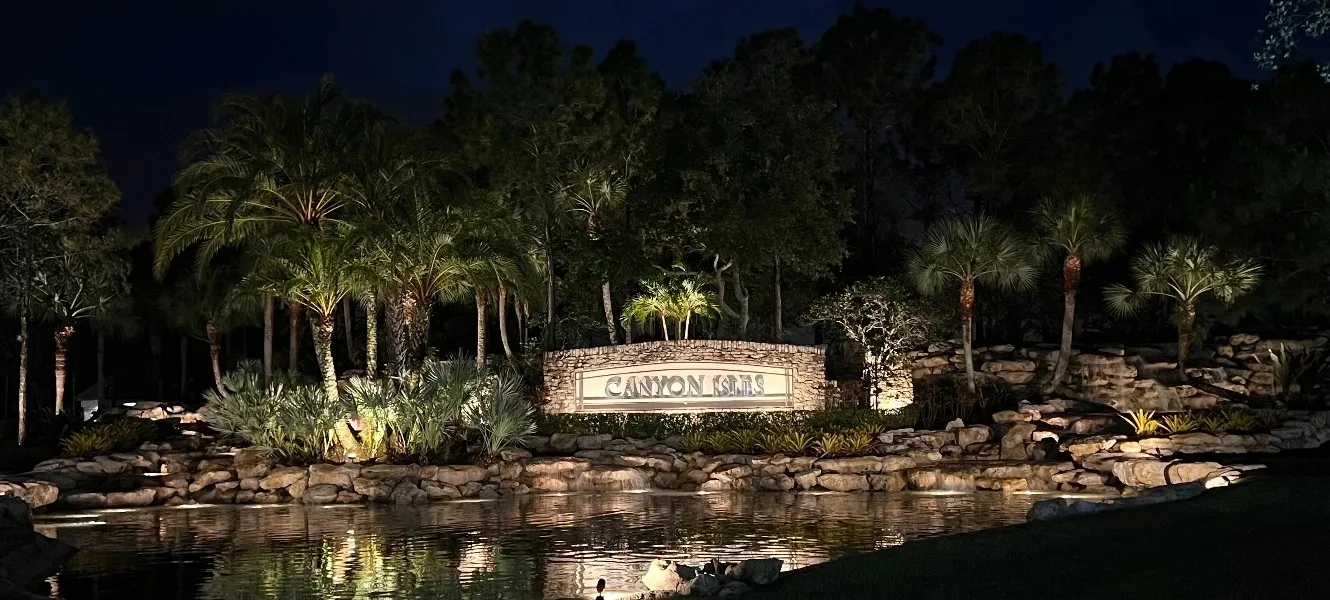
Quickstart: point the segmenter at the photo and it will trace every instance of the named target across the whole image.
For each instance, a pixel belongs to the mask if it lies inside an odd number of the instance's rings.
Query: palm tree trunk
[[[547,298],[546,311],[546,321],[544,325],[544,342],[547,349],[552,347],[554,330],[555,314],[555,298],[554,263],[552,247],[552,238],[550,218],[548,215],[544,231],[544,241],[545,245]]]
[[[27,426],[26,419],[27,382],[29,349],[28,313],[24,309],[20,315],[20,352],[18,386],[18,420],[17,443],[22,446],[26,439]]]
[[[1073,254],[1068,254],[1064,260],[1064,311],[1062,327],[1060,351],[1054,374],[1044,393],[1052,393],[1060,383],[1068,367],[1069,363],[1073,333],[1077,290],[1081,273],[1081,260]]]
[[[1179,309],[1182,314],[1182,321],[1179,327],[1177,371],[1183,378],[1187,380],[1186,367],[1190,352],[1191,340],[1196,318],[1196,310],[1194,300],[1180,304]]]
[[[271,381],[273,372],[275,309],[275,298],[270,294],[264,294],[264,332],[263,361],[265,381]]]
[[[186,393],[187,381],[187,358],[188,350],[187,346],[188,340],[187,336],[180,334],[178,349],[180,364],[180,375],[177,402],[182,401]]]
[[[510,360],[513,358],[513,352],[510,346],[507,328],[507,316],[508,294],[506,286],[500,285],[498,289],[498,309],[497,307],[499,330],[502,346],[506,357]]]
[[[612,307],[611,282],[607,279],[602,282],[601,291],[602,301],[606,322],[610,345],[617,345],[617,331]]]
[[[690,311],[686,316],[684,322],[683,336],[682,339],[689,339],[691,316],[692,312]]]
[[[407,356],[409,343],[410,307],[407,292],[399,292],[390,296],[385,303],[385,321],[388,329],[389,359],[392,374],[400,376],[405,373],[407,362]]]
[[[371,292],[365,294],[363,301],[366,314],[365,327],[366,331],[365,346],[365,373],[370,378],[377,377],[378,365],[378,342],[377,338],[378,332],[378,316],[379,308],[376,296]]]
[[[330,404],[337,405],[339,400],[337,375],[332,353],[332,340],[335,327],[335,318],[333,314],[316,314],[316,324],[312,329],[312,335],[318,360],[323,389]],[[361,448],[344,417],[334,427],[334,434],[348,458],[360,457]]]
[[[96,397],[98,410],[105,408],[105,332],[99,327],[97,332],[96,349]]]
[[[975,287],[973,281],[963,280],[960,287],[960,303],[962,338],[967,385],[967,389],[972,393],[976,391],[974,367],[972,349],[972,323],[973,307],[975,299]]]
[[[74,327],[70,325],[59,325],[55,333],[55,356],[54,365],[55,387],[55,408],[57,415],[65,412],[64,402],[67,372],[67,359],[69,342],[74,333]]]
[[[348,297],[342,299],[342,310],[348,357],[352,364],[359,364],[359,359],[358,354],[354,340],[353,315],[353,309],[350,298]]]
[[[781,281],[780,260],[778,257],[774,259],[774,311],[775,337],[776,341],[782,340],[784,336],[783,325],[783,313],[781,289]]]
[[[288,355],[288,374],[295,374],[298,368],[299,340],[300,325],[303,308],[301,305],[293,303],[289,305],[289,332]]]
[[[476,361],[478,365],[484,367],[486,360],[486,299],[484,293],[478,289],[475,292],[477,338],[476,347],[477,352]]]
[[[206,324],[206,331],[209,347],[210,359],[214,382],[215,387],[222,397],[227,397],[228,394],[223,383],[223,379],[221,361],[222,354],[221,339],[221,334],[219,329],[213,321]]]
[[[668,329],[668,325],[664,314],[660,314],[660,318],[662,326],[662,331],[666,342],[670,340]]]

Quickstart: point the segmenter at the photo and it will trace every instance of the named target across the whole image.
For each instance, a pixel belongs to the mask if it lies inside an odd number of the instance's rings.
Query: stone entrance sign
[[[716,363],[666,362],[662,363],[577,371],[576,410],[582,412],[657,411],[676,410],[723,410],[791,408],[792,368]]]
[[[713,340],[664,341],[548,352],[544,358],[545,409],[550,412],[692,412],[748,410],[809,410],[821,408],[825,374],[825,352],[824,347]]]

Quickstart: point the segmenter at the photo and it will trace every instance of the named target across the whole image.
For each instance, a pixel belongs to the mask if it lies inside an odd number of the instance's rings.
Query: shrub
[[[1198,417],[1198,426],[1204,431],[1216,435],[1221,435],[1227,432],[1227,421],[1223,414],[1215,413],[1207,413]]]
[[[534,408],[524,397],[521,376],[515,372],[505,370],[496,372],[483,379],[471,402],[467,406],[468,424],[479,431],[483,450],[488,456],[492,456],[503,448],[518,442],[535,431],[533,419]]]
[[[1190,412],[1165,415],[1160,422],[1160,427],[1164,431],[1170,434],[1179,434],[1195,430],[1199,426],[1199,422],[1195,415]]]
[[[1223,419],[1225,430],[1235,432],[1250,432],[1258,429],[1258,421],[1256,417],[1242,409],[1237,407],[1228,406],[1219,408],[1217,412],[1219,417]]]
[[[708,434],[703,432],[690,432],[680,437],[680,443],[684,451],[689,452],[699,452],[704,451],[707,447],[707,438]]]
[[[114,450],[114,442],[110,431],[103,427],[90,427],[70,435],[61,441],[61,446],[66,457],[86,457],[101,454],[108,454]]]
[[[838,409],[819,411],[719,412],[682,414],[628,413],[598,413],[540,414],[537,418],[537,432],[543,435],[562,433],[583,435],[594,434],[608,434],[618,437],[662,439],[691,432],[729,431],[750,430],[764,432],[797,429],[812,432],[833,432],[853,430],[879,431],[916,426],[916,414],[911,410],[890,412],[868,409]]]
[[[1154,435],[1159,431],[1161,423],[1154,416],[1156,411],[1150,410],[1138,409],[1136,410],[1119,416],[1131,426],[1136,434],[1140,436]]]
[[[860,455],[871,453],[873,448],[873,440],[869,435],[859,432],[849,432],[845,433],[833,433],[823,434],[813,446],[819,455],[823,457]]]

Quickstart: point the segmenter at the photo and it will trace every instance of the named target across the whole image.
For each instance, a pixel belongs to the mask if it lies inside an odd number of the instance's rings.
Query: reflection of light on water
[[[104,521],[86,521],[82,522],[75,522],[41,525],[40,527],[52,530],[63,529],[86,527],[106,525],[108,523]],[[39,526],[34,526],[34,530],[40,532],[38,529]]]
[[[93,513],[70,513],[66,514],[54,514],[42,515],[37,519],[33,520],[38,523],[49,520],[63,520],[87,518],[95,518],[97,515]]]
[[[462,573],[473,573],[479,571],[487,571],[494,568],[495,545],[491,543],[477,542],[462,548],[458,561],[458,570]]]
[[[927,490],[925,491],[913,491],[909,492],[910,495],[925,496],[966,496],[973,495],[975,492],[951,490]]]
[[[109,508],[107,509],[103,509],[96,511],[99,514],[107,514],[122,513],[137,512],[141,509],[129,508]]]

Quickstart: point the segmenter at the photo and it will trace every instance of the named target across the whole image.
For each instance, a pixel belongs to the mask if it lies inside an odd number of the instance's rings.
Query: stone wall
[[[576,407],[576,373],[580,371],[634,366],[666,362],[706,362],[784,368],[792,369],[793,379],[791,385],[792,409],[813,410],[822,408],[825,383],[825,347],[722,340],[683,340],[679,341],[662,341],[546,352],[543,364],[545,410],[556,413],[574,411]]]
[[[1107,405],[1123,411],[1139,409],[1160,410],[1204,409],[1214,405],[1219,399],[1182,382],[1176,371],[1176,343],[1128,347],[1106,346],[1093,349],[1073,349],[1066,376],[1054,395]],[[1250,333],[1224,337],[1211,347],[1199,347],[1192,354],[1188,369],[1189,376],[1250,396],[1271,396],[1281,393],[1270,358],[1270,351],[1298,353],[1325,346],[1326,336],[1314,336],[1304,339],[1264,339]],[[1059,353],[1056,344],[1038,344],[1024,347],[1005,345],[974,348],[975,368],[980,377],[1001,380],[1019,388],[1043,389],[1051,378]],[[956,375],[964,373],[964,359],[959,341],[933,343],[926,349],[911,353],[914,381],[925,380],[931,377]]]

